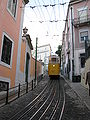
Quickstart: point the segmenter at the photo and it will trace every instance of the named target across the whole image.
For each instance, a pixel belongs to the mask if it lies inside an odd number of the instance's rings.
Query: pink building
[[[64,38],[63,41],[64,41],[63,43],[63,47],[64,51],[62,55],[62,64],[64,72],[63,73],[69,78],[74,81],[75,80],[79,81],[82,73],[83,73],[83,72],[85,68],[86,51],[85,42],[86,40],[86,42],[90,40],[90,0],[71,0],[69,4],[67,14],[65,26],[63,37]]]
[[[17,67],[20,60],[19,58],[21,41],[22,39],[22,30],[24,14],[24,7],[26,3],[27,5],[28,1],[29,0],[0,0],[0,88],[5,88],[7,82],[8,84],[9,82],[9,87],[11,87],[15,86],[16,75],[18,67],[17,69]]]

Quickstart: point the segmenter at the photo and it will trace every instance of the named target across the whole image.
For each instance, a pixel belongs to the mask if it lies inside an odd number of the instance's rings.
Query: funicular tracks
[[[63,116],[59,114],[62,114],[61,110],[62,112],[63,102],[63,91],[60,86],[60,80],[51,80],[51,82],[46,86],[45,87],[41,93],[31,102],[22,110],[11,118],[10,120],[26,120],[24,119],[29,120],[47,120],[45,119],[50,120],[57,120],[61,119],[61,116]]]

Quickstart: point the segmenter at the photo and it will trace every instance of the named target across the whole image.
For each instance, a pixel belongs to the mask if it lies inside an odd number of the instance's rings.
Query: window
[[[8,8],[10,12],[13,16],[14,17],[16,17],[16,13],[17,5],[17,0],[8,0]]]
[[[87,21],[87,8],[84,8],[78,11],[78,18],[81,24],[82,21],[83,22]]]
[[[9,84],[8,82],[0,81],[0,91],[2,91],[7,90],[7,88]]]
[[[52,63],[56,63],[56,58],[52,58]]]
[[[11,59],[12,55],[11,57],[12,52],[13,44],[11,40],[5,35],[4,34],[3,40],[2,53],[1,57],[1,61],[7,64],[8,65],[12,64],[11,63]]]
[[[88,40],[88,31],[82,31],[84,32],[80,32],[80,40],[83,41]]]
[[[84,68],[85,66],[85,53],[81,53],[83,54],[80,54],[81,62],[81,68]]]
[[[50,58],[52,59],[48,61],[51,63],[60,63],[60,59],[58,58],[52,57],[54,58]]]

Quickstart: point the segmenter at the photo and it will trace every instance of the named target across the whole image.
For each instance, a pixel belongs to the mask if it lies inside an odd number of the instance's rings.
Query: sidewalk
[[[90,96],[88,94],[88,89],[81,85],[82,84],[78,82],[76,83],[69,80],[64,77],[65,80],[70,86],[78,95],[82,101],[86,104],[87,107],[90,111]]]

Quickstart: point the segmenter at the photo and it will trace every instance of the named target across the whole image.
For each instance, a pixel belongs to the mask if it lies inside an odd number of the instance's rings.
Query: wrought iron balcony
[[[90,16],[86,16],[88,17],[83,17],[83,19],[77,18],[76,20],[76,17],[73,21],[74,28],[75,27],[80,27],[90,25]],[[85,19],[84,20],[84,18],[85,18]]]

